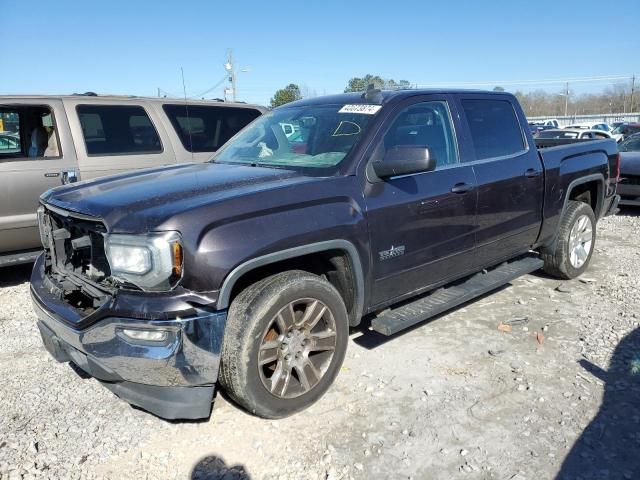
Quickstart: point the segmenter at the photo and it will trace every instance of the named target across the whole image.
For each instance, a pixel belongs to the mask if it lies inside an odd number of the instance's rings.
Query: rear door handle
[[[461,194],[466,193],[474,189],[474,187],[472,184],[462,183],[457,183],[451,188],[451,192],[454,193]]]
[[[526,170],[524,174],[527,178],[533,178],[537,177],[541,175],[541,171],[533,168],[530,168]]]

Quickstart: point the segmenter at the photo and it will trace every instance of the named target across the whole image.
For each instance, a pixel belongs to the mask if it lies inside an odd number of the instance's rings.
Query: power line
[[[558,79],[516,80],[501,80],[477,82],[435,82],[426,84],[416,83],[416,87],[420,88],[457,85],[460,86],[487,86],[510,85],[544,85],[574,83],[591,83],[606,82],[614,80],[629,80],[633,75],[612,75],[610,76],[602,76],[582,77]]]
[[[203,92],[199,94],[194,96],[194,98],[197,97],[202,97],[207,94],[219,87],[221,84],[227,80],[227,74],[225,74],[217,83]]]

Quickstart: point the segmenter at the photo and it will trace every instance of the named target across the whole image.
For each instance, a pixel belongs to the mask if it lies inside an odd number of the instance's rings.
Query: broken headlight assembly
[[[111,273],[111,277],[121,282],[131,284],[145,291],[167,291],[173,289],[180,281],[183,271],[183,249],[181,237],[178,232],[164,232],[142,235],[109,234],[105,236],[105,250]]]

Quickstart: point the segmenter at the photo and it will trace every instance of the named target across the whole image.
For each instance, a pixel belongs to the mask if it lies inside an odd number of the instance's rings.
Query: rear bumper
[[[171,419],[183,418],[188,419],[209,417],[219,368],[221,347],[226,320],[226,312],[210,312],[198,310],[197,314],[182,318],[178,315],[172,319],[137,319],[124,316],[109,316],[84,329],[71,328],[53,309],[48,308],[48,299],[45,293],[32,285],[31,292],[35,312],[38,318],[38,325],[44,345],[58,362],[72,362],[88,374],[99,380],[109,389],[125,400],[161,417]],[[123,331],[133,329],[165,332],[163,341],[136,340],[130,337]],[[150,305],[140,305],[141,309],[153,311]]]
[[[625,205],[640,206],[640,185],[620,183],[617,188],[617,193],[621,196],[620,205]]]

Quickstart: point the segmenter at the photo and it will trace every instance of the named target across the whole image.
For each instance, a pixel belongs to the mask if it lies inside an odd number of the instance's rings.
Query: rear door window
[[[159,136],[151,120],[143,107],[132,105],[78,105],[76,108],[81,126],[88,156],[147,154],[161,153],[163,149]]]
[[[526,150],[524,138],[518,119],[511,103],[505,100],[473,99],[463,99],[462,104],[467,120],[475,150],[477,160],[481,160],[516,155]]]
[[[190,152],[215,152],[235,134],[260,115],[259,111],[255,109],[200,105],[164,104],[163,109],[176,132],[184,148]]]

